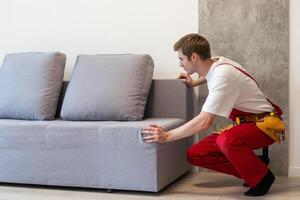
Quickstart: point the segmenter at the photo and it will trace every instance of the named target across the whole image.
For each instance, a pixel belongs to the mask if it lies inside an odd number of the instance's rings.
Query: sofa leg
[[[113,189],[107,189],[107,193],[113,193]]]

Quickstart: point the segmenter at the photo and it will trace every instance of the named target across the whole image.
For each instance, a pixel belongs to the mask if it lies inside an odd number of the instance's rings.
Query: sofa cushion
[[[10,54],[6,55],[2,66],[0,70],[0,118],[36,120],[46,120],[53,119],[55,115],[63,79],[64,70],[66,58],[64,54],[58,52],[44,53],[40,52],[38,53],[24,53]]]
[[[0,146],[1,150],[0,159],[0,182],[7,182],[37,184],[100,188],[123,189],[128,190],[157,191],[167,184],[187,171],[185,155],[187,145],[186,140],[179,140],[165,144],[153,143],[144,143],[139,132],[140,128],[152,123],[159,124],[168,130],[178,127],[184,123],[184,119],[172,118],[153,118],[140,121],[125,122],[97,121],[90,122],[54,120],[48,121],[10,120],[0,120]]]
[[[53,149],[73,147],[74,148],[86,145],[90,148],[92,144],[98,144],[97,139],[101,138],[102,131],[108,129],[116,131],[118,133],[123,133],[126,135],[134,135],[134,137],[138,138],[139,142],[144,143],[140,134],[140,129],[150,124],[158,124],[168,131],[184,124],[184,120],[179,118],[149,118],[139,121],[129,121],[131,122],[123,121],[67,121],[57,118],[58,119],[47,121],[33,121],[27,120],[5,119],[0,119],[0,148],[16,148],[20,149],[25,148],[38,148],[42,149],[51,147]],[[114,143],[118,138],[112,139],[116,136],[111,135],[111,142]],[[135,141],[129,141],[125,139],[121,139],[125,143],[132,143]],[[87,142],[92,142],[89,144],[85,143]],[[92,138],[89,136],[96,136]]]
[[[61,112],[61,117],[65,120],[142,120],[148,93],[150,88],[152,79],[154,66],[152,58],[148,55],[143,55],[124,54],[120,55],[82,55],[78,56],[64,99]]]

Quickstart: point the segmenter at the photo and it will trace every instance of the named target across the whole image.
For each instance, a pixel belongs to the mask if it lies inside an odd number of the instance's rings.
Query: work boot
[[[251,188],[243,194],[246,196],[262,196],[266,194],[269,190],[271,186],[274,182],[275,178],[270,169],[265,176],[262,179],[255,187],[251,187]]]

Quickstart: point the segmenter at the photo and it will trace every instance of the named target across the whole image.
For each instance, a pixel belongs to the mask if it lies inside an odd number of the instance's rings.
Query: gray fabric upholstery
[[[145,109],[144,118],[163,118],[174,117],[184,119],[187,121],[193,119],[193,89],[186,86],[182,81],[174,79],[166,79],[168,80],[160,79],[153,79],[151,84],[151,88],[147,99],[147,103]],[[60,111],[63,100],[67,86],[69,82],[65,81],[63,84],[63,87],[60,98],[60,103],[58,107],[57,113],[57,117],[60,117]]]
[[[152,144],[144,143],[140,135],[140,128],[151,123],[159,124],[168,129],[176,128],[192,117],[188,112],[192,104],[192,89],[187,87],[178,80],[153,80],[150,94],[151,105],[148,101],[147,110],[147,118],[141,121],[66,121],[59,119],[51,121],[39,121],[0,119],[0,182],[22,183],[61,186],[89,187],[94,188],[135,190],[157,192],[176,179],[188,172],[191,168],[186,159],[186,150],[191,144],[191,137],[165,144]],[[62,90],[60,103],[64,96],[64,90]],[[63,88],[66,88],[66,81]],[[160,112],[162,108],[164,112]]]
[[[150,191],[158,191],[166,185],[189,170],[190,168],[185,158],[186,140],[180,140],[172,143],[164,144],[149,144],[143,142],[139,132],[140,128],[150,123],[158,123],[168,130],[176,127],[184,123],[184,120],[173,118],[151,118],[142,121],[132,122],[111,122],[107,121],[97,122],[79,122],[58,120],[48,121],[0,120],[0,145],[1,149],[0,158],[0,182],[6,182],[71,186],[120,189]]]
[[[0,70],[0,118],[24,119],[33,120],[45,120],[54,119],[62,83],[66,58],[64,54],[57,52],[51,53],[26,53],[10,54],[6,55],[2,66]]]
[[[152,58],[148,55],[139,55],[126,54],[122,55],[84,55],[78,56],[75,67],[64,98],[61,113],[62,118],[66,120],[141,120],[143,117],[145,106],[151,83],[154,65]]]
[[[169,117],[173,117],[185,119],[187,121],[193,118],[193,89],[188,87],[180,80],[168,79],[163,80],[153,80],[152,84],[147,101],[145,112],[145,117],[160,117],[164,118]]]

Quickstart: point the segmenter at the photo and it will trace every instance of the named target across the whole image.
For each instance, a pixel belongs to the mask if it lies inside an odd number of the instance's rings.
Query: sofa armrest
[[[179,118],[183,119],[187,121],[193,118],[193,89],[189,87],[184,83],[180,80],[176,79],[153,79],[151,87],[147,100],[144,117],[146,118],[150,117],[161,118],[169,118],[167,117],[175,118]]]

